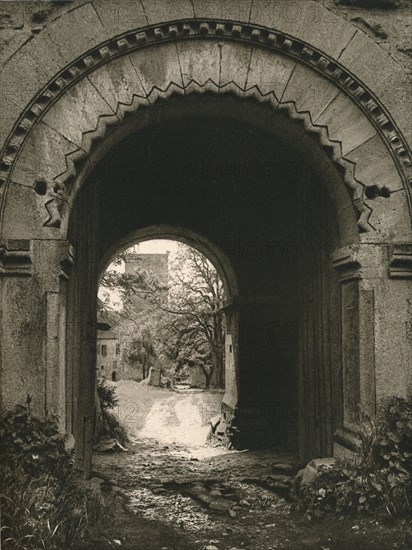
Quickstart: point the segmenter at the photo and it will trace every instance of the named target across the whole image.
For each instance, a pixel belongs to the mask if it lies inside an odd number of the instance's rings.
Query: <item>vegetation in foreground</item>
[[[66,450],[64,441],[59,433],[56,418],[41,420],[32,416],[28,408],[18,405],[14,410],[4,413],[0,420],[0,435],[2,443],[0,453],[1,504],[2,516],[1,539],[3,549],[23,550],[40,549],[55,550],[69,547],[84,536],[87,528],[89,513],[86,494],[75,468],[73,453]]]
[[[117,440],[121,445],[125,445],[128,441],[129,437],[126,428],[119,421],[113,411],[118,404],[118,400],[116,394],[116,388],[105,380],[100,378],[97,382],[97,389],[98,403],[96,404],[97,414],[95,429],[95,443],[97,443],[104,438],[109,438]]]
[[[105,500],[96,488],[99,484],[82,480],[76,465],[74,450],[66,450],[64,437],[59,433],[57,419],[53,417],[42,419],[35,418],[30,412],[30,403],[26,406],[17,406],[14,410],[3,413],[0,419],[0,431],[1,445],[0,449],[1,515],[1,547],[7,550],[61,550],[80,545],[89,538],[91,530],[96,529],[104,516],[102,507],[106,506]],[[113,438],[123,444],[127,441],[127,433],[111,410],[117,405],[115,388],[101,381],[98,385],[99,406],[100,414],[96,424],[96,439],[106,436]]]
[[[369,516],[390,520],[403,518],[405,522],[412,522],[412,399],[393,398],[387,402],[384,412],[376,422],[365,420],[360,435],[361,443],[355,462],[337,461],[333,466],[324,466],[313,483],[301,486],[297,501],[297,508],[310,519],[324,517],[328,515],[337,515],[341,517]]]
[[[0,451],[1,502],[2,510],[2,547],[6,549],[56,549],[76,547],[80,548],[89,535],[89,524],[95,524],[100,513],[97,502],[91,500],[84,483],[79,479],[72,452],[65,449],[64,442],[58,431],[55,419],[40,420],[32,416],[28,407],[18,406],[15,410],[4,413],[0,419],[0,433],[2,444]],[[377,521],[394,520],[410,529],[412,484],[412,401],[395,398],[387,403],[386,412],[374,425],[371,421],[362,434],[362,443],[355,463],[340,462],[320,472],[313,484],[301,488],[296,508],[310,519],[321,518],[331,518],[333,526],[338,518],[354,520],[359,528],[366,529],[369,521],[377,525]],[[117,399],[112,388],[105,388],[102,401],[113,405]]]

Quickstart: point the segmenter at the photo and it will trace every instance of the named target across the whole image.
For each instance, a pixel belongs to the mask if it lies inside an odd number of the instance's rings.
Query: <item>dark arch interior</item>
[[[305,203],[313,191],[310,171],[292,157],[280,140],[274,144],[272,137],[256,128],[235,121],[206,119],[176,121],[152,127],[126,140],[110,152],[93,175],[99,186],[98,200],[101,232],[100,236],[102,249],[138,227],[152,226],[160,223],[186,227],[210,239],[228,252],[235,251],[233,262],[238,265],[241,279],[246,277],[246,270],[242,266],[262,259],[276,247],[281,245],[284,255],[289,247],[294,248],[302,237],[302,225],[296,221],[305,217]],[[268,291],[275,283],[273,271],[291,270],[288,262],[265,262],[269,271],[251,273],[254,287],[247,292]],[[243,287],[247,286],[251,279],[243,281]]]
[[[339,296],[330,258],[332,250],[339,244],[338,212],[319,180],[319,172],[307,161],[312,158],[304,149],[313,147],[313,139],[303,135],[295,147],[289,135],[272,133],[232,117],[194,116],[158,122],[152,117],[147,127],[128,136],[112,148],[96,166],[76,200],[71,217],[69,238],[76,248],[77,264],[69,283],[69,311],[68,346],[72,348],[69,364],[95,364],[93,344],[78,347],[79,340],[93,342],[99,261],[108,250],[134,231],[150,226],[165,225],[183,227],[200,235],[222,249],[229,260],[238,279],[239,295],[226,311],[236,350],[236,375],[226,389],[226,403],[235,404],[244,446],[277,446],[291,449],[305,458],[331,453],[333,431],[341,423],[341,410]],[[86,374],[76,374],[71,377],[86,391],[94,382],[81,383]],[[67,415],[74,427],[80,410],[70,410]],[[87,407],[86,397],[78,407]]]

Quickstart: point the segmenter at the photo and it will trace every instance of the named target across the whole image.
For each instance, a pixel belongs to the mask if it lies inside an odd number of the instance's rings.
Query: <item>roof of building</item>
[[[112,340],[113,339],[118,339],[117,335],[112,331],[97,331],[97,336],[98,340],[108,339]]]

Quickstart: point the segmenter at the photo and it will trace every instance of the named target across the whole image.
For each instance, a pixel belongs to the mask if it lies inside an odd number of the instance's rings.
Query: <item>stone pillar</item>
[[[40,284],[44,294],[45,312],[44,364],[45,368],[45,401],[46,413],[56,415],[59,419],[61,432],[66,432],[67,425],[66,364],[66,285],[74,258],[74,250],[66,240],[51,240],[35,241],[34,256],[35,275]]]
[[[411,327],[411,289],[412,260],[411,247],[407,245],[395,246],[364,243],[341,249],[334,254],[334,265],[338,272],[341,284],[342,302],[342,368],[343,390],[343,427],[335,432],[334,454],[341,455],[355,450],[359,443],[358,432],[361,420],[366,417],[374,418],[379,408],[384,406],[385,399],[395,395],[404,396],[411,393],[412,332]]]
[[[225,391],[222,403],[222,410],[230,412],[234,412],[238,403],[238,386],[239,382],[238,367],[238,307],[232,303],[226,305],[223,309],[225,316],[225,325],[226,329],[225,336]]]
[[[45,410],[43,345],[45,306],[41,289],[33,271],[33,240],[16,240],[8,239],[0,243],[1,329],[0,345],[1,349],[1,408],[6,409],[11,409],[17,404],[26,405],[27,400],[32,400],[31,405],[33,414],[43,415]]]
[[[32,413],[39,416],[55,415],[59,417],[61,430],[65,431],[66,424],[65,407],[66,400],[65,389],[65,348],[63,335],[65,331],[65,302],[64,279],[67,275],[66,270],[69,244],[65,241],[51,239],[49,240],[8,240],[3,242],[0,248],[0,265],[2,305],[1,309],[2,341],[1,355],[2,363],[2,407],[11,408],[17,404],[26,404],[29,400]]]
[[[161,378],[161,370],[157,368],[153,367],[150,367],[149,374],[149,385],[153,386],[158,387],[160,386]]]
[[[76,246],[76,264],[71,274],[67,289],[67,329],[66,333],[67,341],[66,347],[67,351],[67,416],[70,429],[76,440],[76,455],[86,477],[91,473],[93,434],[95,418],[95,405],[94,400],[96,375],[95,370],[97,333],[96,320],[97,282],[95,262],[90,260],[91,256],[90,250],[83,246]]]
[[[386,398],[395,395],[402,397],[412,397],[412,243],[406,244],[395,244],[387,246],[388,278],[383,280],[376,290],[375,301],[377,305],[376,310],[376,382],[377,404],[379,409]]]

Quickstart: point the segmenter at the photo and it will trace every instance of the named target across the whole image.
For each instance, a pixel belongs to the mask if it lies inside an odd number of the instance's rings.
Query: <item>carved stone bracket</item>
[[[48,181],[44,179],[37,179],[34,184],[34,189],[37,194],[45,197],[45,207],[48,214],[48,218],[43,225],[50,227],[60,228],[62,221],[62,216],[64,204],[66,201],[66,190],[65,186],[59,183]]]
[[[361,232],[365,232],[369,231],[370,227],[368,221],[371,212],[371,208],[364,203],[363,198],[363,191],[359,187],[352,190],[352,201],[355,208],[358,213],[358,227]]]
[[[65,241],[62,248],[62,252],[60,262],[60,269],[61,267],[60,277],[68,281],[72,268],[75,262],[75,250],[73,246],[69,241]]]
[[[21,115],[3,147],[0,164],[0,200],[10,182],[10,176],[24,142],[36,124],[53,104],[72,86],[92,71],[114,59],[135,50],[166,41],[185,40],[200,38],[215,38],[256,44],[263,47],[279,51],[284,55],[292,57],[309,66],[330,80],[354,101],[373,124],[385,142],[397,166],[406,187],[412,180],[412,156],[405,139],[386,109],[365,85],[336,60],[330,57],[306,43],[277,30],[250,24],[225,20],[195,20],[189,19],[136,29],[110,39],[89,51],[68,65],[53,78],[36,96]],[[61,207],[65,190],[54,185],[50,188],[46,208],[50,216],[44,224],[51,227],[61,227]],[[360,214],[359,227],[361,231],[367,229],[366,220],[368,213],[360,195],[354,197],[355,206]]]
[[[412,243],[407,243],[405,244],[394,244],[389,247],[389,271],[390,277],[395,278],[403,278],[412,279]]]
[[[0,276],[32,276],[32,259],[33,255],[32,250],[32,244],[30,240],[16,240],[9,239],[0,241]]]
[[[342,282],[358,279],[368,280],[388,278],[388,275],[394,277],[407,277],[411,275],[412,263],[412,245],[392,245],[372,243],[360,243],[336,250],[332,257],[332,263],[339,275],[339,280]],[[388,245],[390,252],[388,256]]]
[[[356,249],[349,246],[335,251],[332,256],[332,263],[339,275],[340,282],[345,282],[361,278],[361,265]]]

